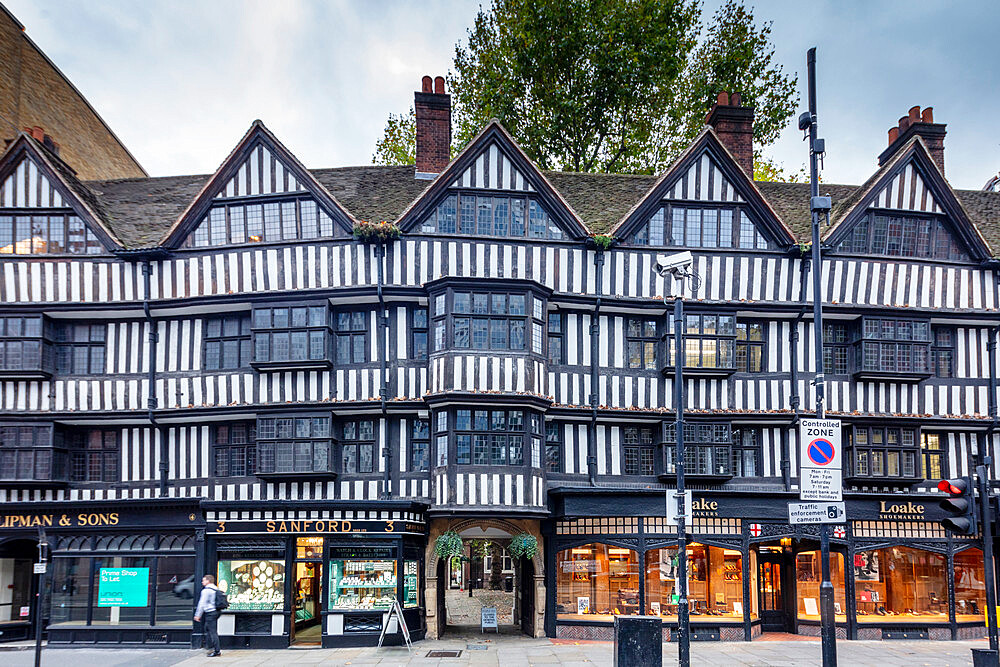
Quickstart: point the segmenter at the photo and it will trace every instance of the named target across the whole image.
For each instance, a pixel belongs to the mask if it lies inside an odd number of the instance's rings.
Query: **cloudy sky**
[[[203,1],[179,0],[0,0],[25,24],[27,33],[76,85],[153,176],[213,172],[256,117],[261,118],[309,168],[368,164],[389,112],[407,111],[422,74],[444,74],[479,7],[474,1],[219,0]],[[789,69],[800,73],[800,89],[805,90],[805,51],[818,46],[820,127],[828,148],[824,181],[834,183],[861,183],[871,174],[886,143],[886,132],[912,105],[934,106],[936,121],[948,123],[946,146],[947,177],[958,188],[979,189],[1000,167],[1000,131],[996,122],[1000,99],[1000,75],[996,63],[1000,11],[994,1],[868,0],[758,1],[757,18],[772,20],[777,59]],[[797,170],[808,159],[799,132],[790,127],[768,152],[788,169]],[[720,3],[707,0],[707,15]]]

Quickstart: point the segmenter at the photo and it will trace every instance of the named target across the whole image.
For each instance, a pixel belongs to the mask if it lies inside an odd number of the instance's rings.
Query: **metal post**
[[[812,232],[813,308],[814,314],[814,355],[816,366],[815,386],[817,419],[825,419],[825,385],[823,355],[821,256],[820,220],[818,159],[820,154],[818,138],[815,65],[816,61],[816,50],[814,46],[807,52],[809,117],[810,181]],[[822,655],[824,667],[836,667],[837,663],[834,609],[834,592],[830,574],[829,528],[826,524],[820,524],[822,579],[820,588]]]
[[[991,651],[998,651],[1000,645],[998,641],[996,595],[993,561],[992,516],[992,510],[987,473],[987,465],[977,466],[976,471],[979,490],[980,518],[982,528],[985,582],[987,599],[987,625],[990,647]],[[988,462],[990,457],[985,457]]]
[[[40,667],[41,663],[42,636],[44,613],[43,606],[45,598],[44,595],[47,565],[47,549],[48,545],[44,529],[39,529],[38,548],[39,555],[38,562],[43,565],[43,571],[39,574],[38,587],[36,598],[35,613],[35,652],[34,667]]]
[[[683,330],[684,326],[683,301],[683,279],[674,302],[674,356],[675,366],[674,391],[675,416],[676,496],[677,500],[678,562],[677,580],[678,584],[678,663],[680,667],[690,667],[690,644],[686,547],[687,543],[686,531],[685,480],[684,420],[685,396],[683,378]]]

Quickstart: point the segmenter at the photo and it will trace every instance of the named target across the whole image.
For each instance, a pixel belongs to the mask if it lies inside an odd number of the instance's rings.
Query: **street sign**
[[[33,574],[45,574],[47,570],[47,563],[42,562],[40,563],[33,563]]]
[[[668,489],[666,496],[666,521],[668,525],[678,526],[677,495],[675,489]],[[693,519],[692,502],[692,491],[686,490],[684,494],[684,504],[685,510],[684,515],[687,527],[690,527]]]
[[[800,499],[806,501],[815,501],[838,502],[843,500],[842,477],[842,469],[841,424],[840,420],[817,419],[801,419],[799,427]]]
[[[819,502],[815,503],[788,503],[789,524],[820,523],[846,523],[846,511],[844,502]]]

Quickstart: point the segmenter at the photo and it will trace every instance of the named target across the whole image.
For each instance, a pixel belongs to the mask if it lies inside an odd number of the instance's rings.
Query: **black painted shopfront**
[[[211,503],[207,505],[206,572],[214,572],[231,605],[218,621],[222,647],[274,648],[311,645],[327,647],[372,645],[376,643],[394,598],[399,600],[411,637],[421,640],[426,632],[423,604],[423,557],[426,541],[425,506],[406,502],[384,502],[377,511],[326,503],[322,507],[305,503],[269,503],[267,511],[245,503]],[[394,618],[390,621],[385,644],[401,642]]]
[[[199,535],[204,528],[202,513],[197,500],[160,499],[153,501],[61,503],[6,504],[0,514],[0,572],[10,593],[10,612],[3,608],[0,629],[4,641],[34,636],[35,625],[42,616],[49,646],[92,644],[131,646],[190,646],[192,630],[192,603],[197,591],[195,579]],[[38,561],[40,540],[47,544],[48,562],[41,615],[36,604],[39,579],[31,566]],[[124,575],[134,583],[126,599],[112,596],[113,582]]]
[[[833,529],[831,566],[838,637],[846,639],[964,639],[984,637],[985,589],[980,541],[950,537],[939,525],[937,500],[914,494],[846,494],[849,523]],[[694,491],[694,518],[687,552],[692,633],[695,640],[751,640],[768,631],[818,635],[820,564],[817,525],[788,525],[786,506],[797,494],[778,491],[749,498],[745,492]],[[677,605],[674,576],[678,561],[674,528],[663,520],[663,492],[649,490],[565,487],[552,490],[556,518],[545,524],[548,581],[546,634],[557,637],[611,640],[615,615],[649,614],[662,617],[665,642],[675,638]]]

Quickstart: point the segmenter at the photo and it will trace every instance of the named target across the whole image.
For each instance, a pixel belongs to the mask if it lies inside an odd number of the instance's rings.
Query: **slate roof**
[[[67,171],[73,190],[100,214],[118,239],[129,249],[155,247],[212,175],[197,175],[81,182]],[[414,179],[412,166],[362,166],[308,170],[356,219],[372,221],[394,221],[429,186],[430,181]],[[656,176],[579,173],[547,171],[545,175],[593,233],[607,232],[645,195],[656,181]],[[810,235],[809,188],[807,183],[778,183],[757,181],[756,185],[777,214],[791,229],[800,241],[808,242]],[[1000,253],[1000,193],[962,190],[954,190],[957,197],[996,254]],[[858,198],[866,186],[821,184],[820,193],[832,195],[834,205],[831,215],[832,222]]]

